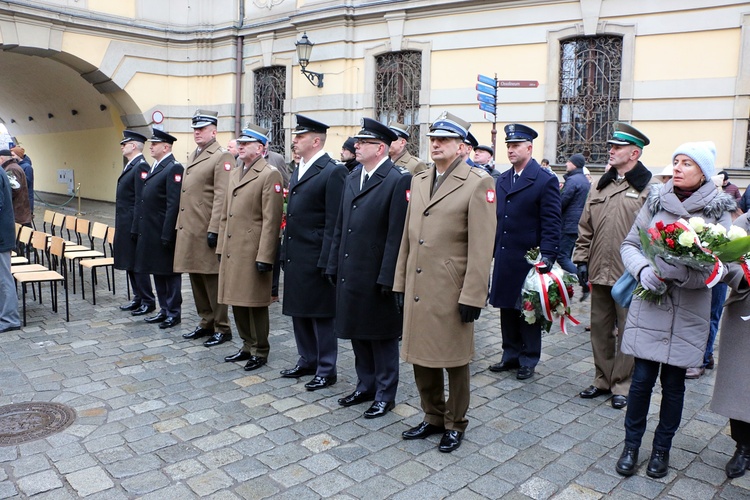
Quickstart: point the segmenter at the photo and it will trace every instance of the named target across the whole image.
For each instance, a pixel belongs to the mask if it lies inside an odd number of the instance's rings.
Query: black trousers
[[[501,361],[513,363],[517,362],[522,366],[534,368],[538,364],[541,354],[542,341],[541,336],[541,323],[527,324],[520,311],[512,308],[501,308],[501,326],[503,355]]]
[[[750,423],[743,421],[734,419],[730,419],[730,425],[731,437],[736,441],[738,445],[750,446]]]
[[[127,275],[133,291],[133,299],[141,304],[149,307],[154,306],[156,301],[152,287],[150,275],[145,273],[138,273],[131,271],[127,271]]]
[[[172,274],[168,275],[153,275],[154,282],[161,312],[165,312],[168,317],[180,316],[182,300],[181,291],[181,274]]]

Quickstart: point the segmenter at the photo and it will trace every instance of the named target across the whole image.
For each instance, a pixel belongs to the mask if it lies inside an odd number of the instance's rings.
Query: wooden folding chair
[[[89,259],[83,259],[79,261],[79,268],[81,281],[82,297],[85,300],[85,291],[83,273],[84,268],[91,270],[92,298],[94,306],[96,303],[95,293],[97,281],[96,269],[104,267],[106,272],[108,289],[112,291],[114,296],[116,293],[114,267],[113,248],[115,228],[105,226],[106,240],[103,244],[104,257]],[[98,234],[97,222],[93,224],[92,235]],[[112,269],[112,280],[110,285],[109,269]],[[108,245],[110,257],[106,257]]]
[[[51,266],[57,266],[58,261],[61,263],[60,267],[64,274],[61,274],[56,271],[52,270],[18,273],[14,274],[15,281],[21,284],[22,288],[23,320],[24,327],[27,325],[26,301],[27,289],[26,285],[30,283],[33,285],[38,283],[40,287],[39,302],[42,303],[41,283],[50,283],[52,308],[54,312],[58,312],[57,284],[62,281],[65,291],[66,317],[66,321],[69,321],[69,299],[67,283],[67,270],[64,264],[64,252],[65,243],[63,239],[58,237],[53,237],[49,248],[50,256],[48,260]],[[43,235],[46,233],[38,232]]]

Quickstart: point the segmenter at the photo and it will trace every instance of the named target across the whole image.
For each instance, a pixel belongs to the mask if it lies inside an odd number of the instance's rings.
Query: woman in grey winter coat
[[[647,468],[647,475],[658,478],[667,475],[672,439],[680,423],[684,397],[686,368],[702,364],[709,331],[711,292],[704,282],[710,273],[689,268],[681,264],[672,264],[656,257],[656,268],[642,253],[638,227],[646,230],[660,222],[667,224],[697,216],[711,223],[718,223],[729,228],[735,203],[729,196],[718,192],[712,181],[716,152],[713,143],[683,143],[673,154],[674,178],[663,185],[654,185],[645,204],[621,247],[621,255],[626,269],[639,280],[644,288],[655,293],[665,292],[661,305],[634,296],[628,312],[621,351],[635,357],[634,371],[628,397],[628,407],[625,418],[625,446],[616,466],[617,473],[627,476],[634,474],[638,459],[638,452],[646,426],[651,396],[656,379],[659,373],[662,387],[662,401],[650,459]]]
[[[713,411],[729,418],[730,424],[731,436],[737,443],[735,453],[725,467],[726,473],[729,478],[741,477],[750,466],[750,387],[747,382],[750,378],[750,323],[741,319],[750,315],[750,288],[744,272],[738,264],[730,264],[725,280],[732,290],[725,303],[725,310],[722,318],[720,343],[721,363],[717,365],[717,372],[711,406]],[[750,213],[746,213],[735,220],[734,224],[750,232]]]

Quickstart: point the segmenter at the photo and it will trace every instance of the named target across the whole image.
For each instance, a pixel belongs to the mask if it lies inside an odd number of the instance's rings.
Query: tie
[[[513,184],[515,184],[518,180],[520,176],[518,173],[514,173],[513,178]]]
[[[365,187],[369,179],[369,174],[366,173],[364,177],[363,184],[362,182],[361,191]]]
[[[437,189],[440,183],[440,179],[442,178],[442,174],[440,174],[436,173],[432,191],[434,193]]]
[[[154,173],[153,172],[158,164],[158,162],[155,162],[152,166],[150,172],[150,173]]]

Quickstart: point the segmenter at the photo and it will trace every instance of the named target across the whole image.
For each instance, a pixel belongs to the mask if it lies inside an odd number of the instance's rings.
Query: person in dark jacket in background
[[[27,182],[29,201],[30,209],[33,219],[34,207],[34,174],[32,166],[32,162],[28,155],[25,154],[25,149],[20,146],[11,147],[11,151],[16,158],[19,165],[23,170],[26,177],[26,184]]]
[[[742,198],[738,187],[730,182],[728,173],[725,171],[720,171],[717,175],[723,175],[722,189],[723,191],[733,197],[735,201],[739,202]]]
[[[565,180],[561,193],[562,223],[562,230],[557,261],[564,270],[577,275],[577,266],[572,262],[571,258],[578,234],[578,223],[584,208],[591,184],[584,174],[585,158],[580,154],[573,154],[565,165],[567,173],[563,176]],[[582,292],[581,300],[585,300],[589,294],[588,282],[581,282]]]
[[[11,271],[11,252],[15,246],[15,225],[10,182],[4,170],[0,169],[0,333],[20,329],[20,323],[16,286]]]
[[[352,172],[359,164],[356,158],[356,148],[355,150],[356,139],[351,137],[350,137],[343,143],[340,155],[341,163],[347,168],[348,172]]]

